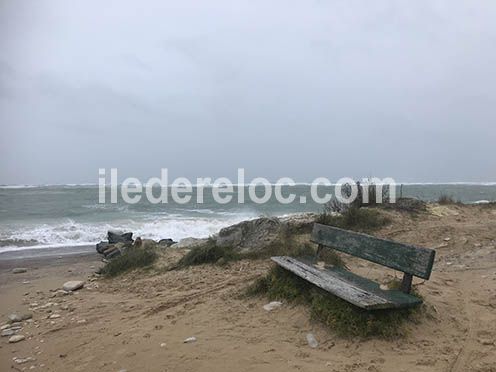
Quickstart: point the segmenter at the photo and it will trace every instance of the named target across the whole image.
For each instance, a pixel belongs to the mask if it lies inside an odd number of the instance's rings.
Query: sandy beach
[[[27,339],[10,345],[3,336],[0,345],[0,370],[81,371],[192,371],[201,370],[224,371],[423,371],[496,371],[496,206],[469,206],[451,205],[446,207],[435,206],[417,216],[389,211],[394,222],[374,235],[437,249],[437,257],[430,281],[414,281],[415,286],[425,300],[425,314],[419,322],[409,324],[407,336],[392,340],[336,337],[333,331],[311,320],[305,307],[286,304],[270,313],[264,310],[265,298],[244,298],[240,295],[249,283],[266,272],[272,266],[269,260],[244,260],[223,266],[205,265],[174,271],[166,271],[160,268],[182,257],[184,251],[170,248],[165,251],[156,269],[151,271],[136,271],[114,279],[95,278],[91,275],[103,264],[97,254],[0,262],[0,313],[5,323],[9,314],[15,311],[32,311],[32,320],[24,321],[20,333]],[[348,258],[347,263],[352,270],[380,281],[400,274],[366,262]],[[56,292],[67,280],[85,280],[84,288],[69,295]],[[310,348],[305,337],[311,331],[319,342],[317,349]],[[26,273],[12,274],[13,267],[27,267]],[[196,342],[184,343],[189,337],[196,337]]]

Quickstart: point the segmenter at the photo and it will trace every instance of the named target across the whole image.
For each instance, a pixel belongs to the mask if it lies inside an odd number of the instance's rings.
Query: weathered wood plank
[[[311,241],[340,251],[385,266],[425,279],[429,279],[431,273],[435,255],[435,251],[431,249],[413,246],[354,232],[320,224],[314,224]]]
[[[394,308],[401,308],[414,306],[422,302],[419,298],[404,293],[400,291],[387,291],[381,290],[378,284],[368,279],[361,277],[343,269],[337,268],[328,268],[323,270],[316,267],[309,261],[305,261],[283,256],[270,258],[279,265],[322,289],[331,293],[357,306],[368,310]]]

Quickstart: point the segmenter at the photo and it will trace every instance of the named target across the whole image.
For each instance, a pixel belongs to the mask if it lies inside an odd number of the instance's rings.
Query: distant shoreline
[[[88,255],[95,252],[95,244],[90,245],[76,246],[64,246],[49,248],[30,248],[8,251],[0,253],[0,264],[5,261],[21,260],[38,259],[51,259],[59,257],[64,258],[67,256],[81,256]]]

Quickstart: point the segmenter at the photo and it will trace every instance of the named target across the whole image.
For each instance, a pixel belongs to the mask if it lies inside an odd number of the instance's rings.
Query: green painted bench
[[[318,244],[316,259],[322,250],[327,247],[400,271],[404,273],[400,290],[383,290],[378,283],[338,267],[332,267],[320,268],[315,265],[315,259],[297,259],[285,256],[272,257],[271,259],[280,266],[319,287],[361,308],[368,310],[411,307],[420,304],[422,300],[410,294],[413,276],[429,279],[432,270],[435,254],[434,250],[396,242],[316,223],[313,228],[311,241]]]

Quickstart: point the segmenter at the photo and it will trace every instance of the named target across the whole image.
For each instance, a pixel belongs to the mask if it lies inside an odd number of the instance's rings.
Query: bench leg
[[[401,285],[400,290],[405,293],[410,293],[412,285],[412,281],[413,277],[411,274],[405,273],[404,273]]]
[[[317,262],[320,257],[320,254],[323,248],[323,245],[319,244],[314,258],[314,262]]]

